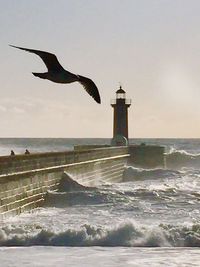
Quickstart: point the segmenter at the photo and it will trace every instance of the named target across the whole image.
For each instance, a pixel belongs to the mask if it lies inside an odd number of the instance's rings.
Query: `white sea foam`
[[[68,228],[63,231],[44,229],[40,227],[36,230],[27,225],[22,228],[15,225],[3,227],[0,233],[0,246],[75,246],[91,246],[114,247],[118,246],[131,247],[200,247],[200,224],[182,225],[172,225],[162,224],[155,226],[140,225],[132,221],[108,227],[98,226],[93,226],[88,224],[80,225],[79,228]]]

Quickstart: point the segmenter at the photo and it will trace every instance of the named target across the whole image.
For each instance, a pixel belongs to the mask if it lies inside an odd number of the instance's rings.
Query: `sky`
[[[113,111],[109,101],[114,98],[120,83],[126,92],[126,97],[132,99],[132,104],[129,110],[129,138],[171,138],[200,138],[200,18],[199,14],[200,6],[200,0],[55,0],[36,0],[32,1],[22,0],[0,0],[0,63],[0,137],[94,137],[111,138],[113,127]],[[66,84],[58,84],[34,77],[31,72],[46,72],[46,67],[38,56],[10,47],[9,44],[46,51],[56,54],[59,61],[66,70],[91,78],[95,82],[99,90],[102,101],[101,105],[97,104],[78,83]]]

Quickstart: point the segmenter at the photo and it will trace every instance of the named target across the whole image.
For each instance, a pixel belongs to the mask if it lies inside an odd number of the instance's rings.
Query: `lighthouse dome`
[[[124,95],[126,94],[124,90],[123,90],[121,86],[120,87],[116,92],[116,98],[119,99],[125,99],[126,96]]]
[[[120,88],[115,92],[118,94],[125,94],[125,92],[122,88],[121,85]]]

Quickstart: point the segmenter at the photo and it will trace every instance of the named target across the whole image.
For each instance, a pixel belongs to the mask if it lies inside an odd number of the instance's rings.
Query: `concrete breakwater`
[[[94,186],[100,183],[107,182],[116,182],[121,180],[126,163],[129,156],[128,149],[127,147],[107,147],[103,148],[100,148],[84,150],[77,150],[66,152],[57,152],[41,153],[26,155],[6,156],[0,157],[0,218],[12,215],[20,214],[20,213],[42,205],[45,196],[48,190],[56,190],[64,172],[67,172],[74,180],[83,185],[90,186]]]

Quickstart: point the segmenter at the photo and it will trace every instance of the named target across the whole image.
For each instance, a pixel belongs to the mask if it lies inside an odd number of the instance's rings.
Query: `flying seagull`
[[[60,64],[57,58],[54,54],[43,51],[25,48],[20,47],[12,45],[9,45],[12,47],[27,51],[31,53],[35,53],[37,55],[42,59],[46,66],[48,70],[48,72],[42,73],[37,73],[33,72],[32,74],[37,77],[44,79],[47,79],[53,82],[58,83],[66,83],[79,82],[84,88],[88,93],[88,94],[92,96],[96,102],[100,104],[102,102],[101,101],[98,89],[94,82],[90,79],[86,77],[80,75],[74,74],[64,69]]]

